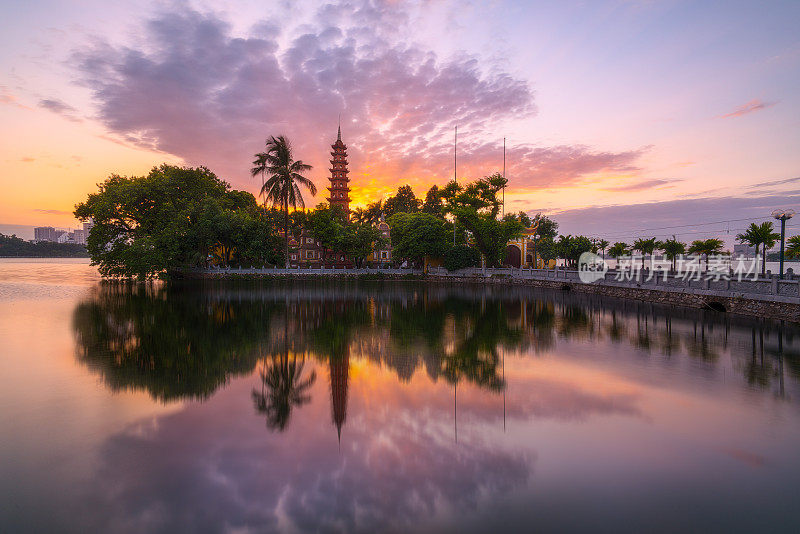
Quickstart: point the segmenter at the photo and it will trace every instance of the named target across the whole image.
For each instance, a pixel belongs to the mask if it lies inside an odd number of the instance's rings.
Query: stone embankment
[[[646,274],[640,281],[621,279],[613,272],[606,273],[604,278],[591,283],[583,283],[575,270],[520,269],[516,268],[481,269],[477,268],[451,272],[438,268],[423,274],[420,270],[404,269],[220,269],[196,270],[183,273],[186,278],[217,279],[275,279],[314,280],[322,278],[344,278],[398,280],[419,280],[444,283],[516,285],[578,291],[606,296],[672,305],[714,309],[723,312],[782,320],[800,323],[800,281],[792,275],[783,280],[773,276],[737,280],[728,278],[689,280],[671,275],[665,277],[662,272],[648,280]]]

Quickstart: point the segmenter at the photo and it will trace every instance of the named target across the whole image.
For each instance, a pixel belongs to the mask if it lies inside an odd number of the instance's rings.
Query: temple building
[[[292,267],[305,267],[348,268],[354,266],[353,262],[341,252],[327,249],[320,244],[305,228],[301,233],[299,243],[295,238],[290,238],[290,263]],[[341,127],[339,125],[336,143],[331,145],[330,173],[328,190],[329,194],[326,199],[331,207],[338,206],[349,220],[350,214],[350,200],[349,173],[347,155],[347,147],[342,140]],[[373,267],[389,264],[392,260],[392,250],[390,242],[390,230],[388,224],[382,219],[378,227],[387,244],[380,248],[373,251],[367,259],[366,264]]]
[[[349,181],[348,175],[347,148],[341,138],[341,126],[338,127],[337,141],[332,145],[331,157],[330,180],[331,184],[328,188],[329,192],[328,202],[331,207],[338,206],[349,216],[350,212]]]

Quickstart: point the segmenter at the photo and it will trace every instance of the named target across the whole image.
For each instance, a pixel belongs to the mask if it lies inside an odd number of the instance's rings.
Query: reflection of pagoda
[[[330,195],[327,199],[331,207],[336,206],[340,207],[349,217],[350,210],[349,205],[350,199],[349,195],[350,189],[348,185],[349,181],[348,175],[346,145],[342,142],[341,135],[341,128],[339,125],[337,140],[331,147],[331,174],[330,181],[332,186],[328,187]]]
[[[349,370],[349,355],[338,356],[332,355],[329,358],[329,371],[332,401],[332,415],[333,421],[337,428],[337,433],[340,442],[341,439],[341,429],[346,419]]]

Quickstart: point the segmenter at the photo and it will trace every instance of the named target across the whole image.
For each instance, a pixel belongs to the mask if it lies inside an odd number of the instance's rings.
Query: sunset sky
[[[501,170],[503,138],[507,138],[507,210],[544,211],[561,223],[561,231],[629,241],[637,236],[722,237],[728,241],[752,219],[767,217],[774,208],[800,207],[800,2],[591,1],[575,2],[356,1],[343,3],[247,1],[169,2],[87,0],[82,2],[33,0],[2,3],[0,41],[0,231],[31,237],[20,225],[76,226],[71,209],[110,174],[140,175],[162,162],[207,166],[235,187],[256,193],[257,182],[249,177],[250,161],[269,135],[285,134],[293,143],[297,157],[315,166],[309,175],[320,188],[327,185],[328,154],[341,113],[343,138],[349,149],[353,194],[356,205],[386,197],[400,185],[410,183],[421,197],[431,184],[442,184],[453,177],[453,128],[459,126],[458,180],[470,180]]]

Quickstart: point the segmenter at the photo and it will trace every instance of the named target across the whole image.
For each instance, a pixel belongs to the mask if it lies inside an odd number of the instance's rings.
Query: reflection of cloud
[[[298,410],[292,425],[283,433],[266,432],[247,401],[252,378],[235,382],[206,403],[189,405],[182,411],[136,427],[107,441],[97,487],[86,502],[104,499],[108,524],[91,524],[94,530],[159,531],[287,530],[341,532],[404,531],[447,514],[471,511],[486,497],[499,497],[526,484],[532,468],[530,455],[479,442],[455,444],[449,432],[451,417],[449,397],[428,406],[425,420],[420,420],[413,408],[372,397],[368,409],[360,399],[354,403],[339,449],[329,413],[330,396],[325,380],[318,381],[312,394],[312,403]],[[403,388],[392,378],[395,389]]]
[[[247,180],[247,165],[267,135],[285,133],[294,141],[297,155],[315,166],[310,177],[319,181],[326,177],[328,147],[335,133],[337,116],[341,111],[345,141],[350,145],[351,171],[360,184],[356,194],[378,198],[402,180],[418,186],[450,177],[453,127],[458,124],[460,176],[482,176],[499,168],[500,145],[481,141],[495,124],[536,114],[533,91],[528,83],[496,68],[484,70],[476,57],[461,55],[446,59],[398,37],[398,31],[410,22],[400,3],[358,2],[321,8],[315,23],[303,26],[303,35],[277,37],[285,28],[259,26],[244,38],[234,34],[229,24],[213,15],[184,10],[163,14],[147,22],[145,31],[147,46],[140,49],[94,44],[75,55],[82,80],[90,87],[99,106],[99,119],[126,142],[176,155],[193,164],[204,163],[234,182]],[[617,153],[598,151],[580,144],[550,147],[509,146],[510,170],[519,184],[529,188],[569,184],[586,175],[603,171],[634,172],[641,150]]]
[[[721,118],[730,118],[743,116],[743,115],[762,110],[775,105],[775,102],[765,102],[759,99],[754,99],[738,107],[733,111],[727,114],[721,116]]]
[[[760,455],[740,449],[734,448],[730,448],[728,449],[723,449],[722,452],[733,458],[742,462],[752,467],[756,467],[760,468],[766,466],[766,458]]]

